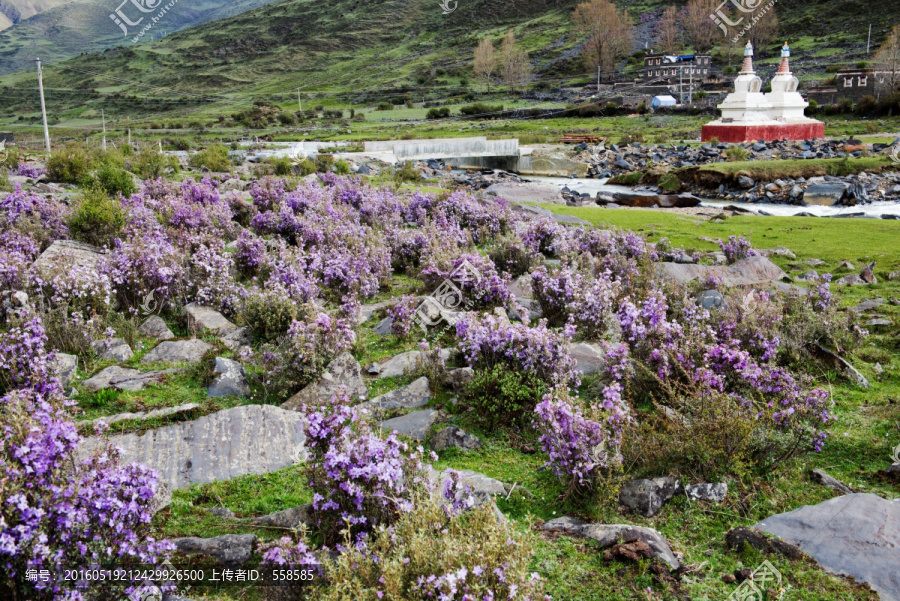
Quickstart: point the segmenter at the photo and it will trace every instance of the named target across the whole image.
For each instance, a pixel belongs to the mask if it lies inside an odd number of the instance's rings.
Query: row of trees
[[[508,86],[511,91],[523,90],[531,78],[532,71],[527,52],[517,46],[514,32],[510,29],[502,39],[500,54],[496,52],[493,42],[488,38],[483,38],[475,49],[474,58],[474,70],[476,78],[486,84],[489,90],[494,77],[498,75],[503,83]]]

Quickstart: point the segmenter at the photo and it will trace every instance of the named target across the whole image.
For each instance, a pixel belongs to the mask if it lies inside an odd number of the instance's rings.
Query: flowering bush
[[[502,275],[498,274],[491,260],[479,254],[469,253],[459,257],[445,270],[436,265],[431,265],[423,270],[421,274],[428,286],[436,288],[453,276],[453,280],[462,292],[462,302],[467,306],[479,308],[502,306],[511,298],[508,275]]]
[[[0,596],[41,600],[81,600],[86,596],[75,582],[31,582],[25,579],[25,569],[51,569],[56,566],[81,567],[115,562],[119,568],[132,563],[154,563],[165,557],[174,548],[170,543],[147,536],[152,513],[151,501],[157,490],[157,477],[154,471],[138,465],[120,466],[115,450],[103,449],[85,460],[76,459],[76,452],[81,439],[66,409],[73,403],[64,398],[50,367],[52,356],[45,351],[46,338],[39,320],[31,319],[0,338],[0,378],[4,391],[0,404],[4,418],[0,443],[0,498],[4,499],[0,509]],[[121,587],[121,593],[127,593],[131,583],[110,583],[110,591]]]
[[[351,544],[363,547],[366,535],[378,526],[392,524],[404,513],[414,509],[413,492],[426,484],[419,455],[412,451],[393,434],[383,440],[349,403],[347,395],[338,395],[326,406],[302,409],[306,417],[304,432],[310,455],[307,466],[307,482],[314,492],[313,501],[317,528],[324,537],[326,545],[342,541],[341,530],[349,528]]]
[[[751,243],[741,236],[729,236],[727,244],[720,240],[717,242],[725,255],[727,263],[731,264],[745,258],[758,255],[758,252],[753,249]]]
[[[532,291],[542,310],[542,314],[551,325],[560,326],[571,321],[576,327],[580,335],[586,338],[599,338],[605,334],[610,325],[621,288],[620,284],[612,280],[609,272],[604,272],[595,277],[581,273],[566,267],[560,267],[551,271],[543,265],[531,273]]]
[[[540,435],[539,442],[549,458],[546,465],[568,484],[570,492],[593,489],[601,480],[604,474],[617,468],[622,461],[619,452],[624,414],[617,404],[608,410],[593,406],[586,407],[590,417],[585,417],[583,409],[574,401],[568,399],[566,393],[547,393],[535,408],[533,425]]]
[[[17,185],[14,191],[0,200],[0,231],[16,230],[32,239],[43,249],[54,240],[65,237],[68,233],[65,221],[69,211],[68,207],[55,200],[43,197],[33,193],[29,194],[22,191],[21,186]]]
[[[391,319],[391,332],[400,339],[408,339],[414,324],[415,313],[419,302],[416,297],[408,295],[404,295],[393,305],[388,310],[388,315]]]

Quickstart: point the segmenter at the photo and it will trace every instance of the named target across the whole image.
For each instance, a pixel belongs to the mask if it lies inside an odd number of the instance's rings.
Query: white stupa
[[[745,47],[743,67],[735,82],[735,92],[728,95],[718,107],[722,114],[721,118],[704,125],[702,129],[702,140],[707,141],[714,138],[720,141],[733,143],[759,140],[790,139],[810,139],[824,136],[824,123],[804,116],[804,109],[809,105],[797,91],[799,80],[791,74],[789,65],[790,49],[786,42],[782,49],[782,56],[778,71],[771,83],[772,93],[762,93],[762,80],[757,77],[752,64],[753,48],[749,40]]]
[[[722,112],[722,122],[759,123],[770,121],[768,114],[771,106],[762,90],[762,81],[755,73],[752,62],[753,52],[753,45],[748,41],[744,50],[744,56],[742,69],[735,81],[735,91],[729,94],[717,108]]]

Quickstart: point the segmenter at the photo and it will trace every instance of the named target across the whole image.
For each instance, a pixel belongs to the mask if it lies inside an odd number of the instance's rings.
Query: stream
[[[883,215],[891,215],[900,217],[900,203],[891,201],[873,202],[869,204],[848,207],[842,206],[833,207],[813,205],[805,206],[765,203],[748,203],[702,198],[701,206],[712,207],[738,206],[754,213],[762,212],[776,216],[792,216],[802,212],[824,217],[831,217],[850,214],[862,214],[869,217],[879,218]],[[566,186],[571,190],[581,193],[587,193],[593,196],[598,192],[622,192],[631,191],[631,187],[606,184],[606,179],[571,178],[527,176],[528,180],[550,183],[561,189]]]

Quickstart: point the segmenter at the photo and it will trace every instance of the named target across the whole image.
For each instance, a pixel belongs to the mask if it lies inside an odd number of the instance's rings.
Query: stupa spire
[[[791,73],[789,65],[790,48],[786,40],[781,51],[781,60],[777,74],[789,74]]]
[[[752,43],[748,40],[744,50],[744,59],[741,73],[746,74],[755,73],[753,66],[752,60],[753,54],[753,48]]]

